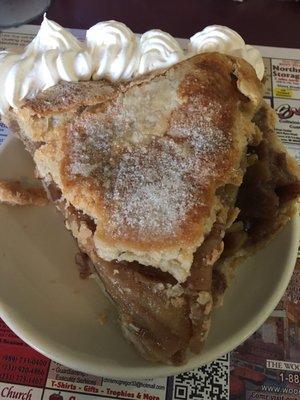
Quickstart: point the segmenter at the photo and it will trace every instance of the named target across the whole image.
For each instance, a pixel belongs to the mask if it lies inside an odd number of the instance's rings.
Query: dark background
[[[46,15],[65,27],[76,28],[88,28],[99,21],[113,19],[123,22],[131,28],[135,33],[141,33],[152,28],[160,28],[177,37],[187,38],[196,32],[211,24],[220,24],[228,26],[239,32],[248,44],[252,44],[285,47],[300,48],[300,1],[284,0],[245,0],[241,2],[230,0],[52,0],[52,3]],[[31,22],[35,24],[40,24],[41,18]]]

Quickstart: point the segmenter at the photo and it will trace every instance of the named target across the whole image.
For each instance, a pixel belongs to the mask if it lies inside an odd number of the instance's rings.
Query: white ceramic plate
[[[191,355],[186,366],[177,367],[149,363],[140,358],[131,346],[123,338],[116,322],[116,314],[93,280],[80,280],[74,258],[76,246],[69,232],[65,229],[62,218],[53,207],[12,207],[0,205],[0,315],[12,330],[35,349],[58,362],[75,369],[99,375],[120,378],[150,378],[169,375],[197,367],[201,364],[209,362],[237,346],[258,328],[273,310],[283,294],[291,276],[297,253],[299,226],[298,218],[290,222],[282,233],[265,249],[239,268],[234,281],[227,293],[223,307],[215,311],[209,338],[202,353],[197,356]],[[10,138],[0,150],[0,178],[32,177],[33,166],[21,143],[15,139]],[[98,314],[104,311],[109,311],[109,321],[102,327],[98,320]]]

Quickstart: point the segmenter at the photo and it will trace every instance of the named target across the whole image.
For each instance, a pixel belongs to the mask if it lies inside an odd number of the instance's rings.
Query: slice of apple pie
[[[166,69],[154,72],[126,82],[113,83],[105,80],[73,83],[61,82],[41,93],[18,108],[7,110],[3,120],[23,142],[35,161],[38,176],[42,179],[49,197],[64,216],[67,226],[77,240],[81,253],[76,261],[97,276],[118,310],[121,327],[125,335],[146,359],[182,364],[187,348],[199,353],[208,332],[213,304],[221,301],[235,264],[264,243],[283,226],[295,210],[296,201],[300,191],[298,167],[284,149],[274,132],[274,118],[272,110],[262,99],[263,88],[252,67],[242,59],[215,53],[202,53]]]

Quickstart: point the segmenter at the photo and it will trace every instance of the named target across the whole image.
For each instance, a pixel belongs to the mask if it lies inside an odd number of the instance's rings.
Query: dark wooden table
[[[189,37],[196,32],[211,24],[220,24],[228,26],[239,32],[248,44],[252,44],[285,47],[300,48],[300,1],[278,0],[244,0],[242,3],[230,0],[53,0],[47,14],[49,18],[54,20],[66,27],[87,29],[92,25],[100,21],[112,19],[123,22],[129,26],[134,32],[141,33],[152,28],[159,28],[168,32],[177,37]],[[37,24],[41,23],[41,17],[33,22]]]

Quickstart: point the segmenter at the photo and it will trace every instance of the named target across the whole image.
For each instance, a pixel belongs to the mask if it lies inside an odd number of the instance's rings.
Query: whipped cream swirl
[[[183,51],[176,40],[172,36],[167,33],[157,29],[153,29],[143,34],[140,39],[140,58],[137,73],[142,74],[155,70],[168,67],[182,60],[186,57]]]
[[[255,68],[258,78],[262,79],[264,72],[264,66],[262,58],[258,50],[251,46],[246,45],[243,39],[234,31],[227,27],[215,25],[208,27],[192,36],[187,51],[183,50],[175,39],[167,33],[157,29],[151,30],[138,37],[123,23],[112,21],[100,22],[89,29],[86,34],[86,41],[81,43],[67,30],[44,16],[39,32],[33,40],[25,49],[8,50],[0,51],[0,114],[4,114],[10,107],[16,108],[20,106],[25,98],[34,98],[38,92],[43,91],[62,80],[75,82],[85,80],[106,78],[114,81],[119,80],[126,80],[156,70],[166,68],[195,54],[206,52],[215,51],[244,58]]]
[[[264,65],[262,57],[259,51],[252,46],[246,44],[239,34],[233,30],[225,26],[217,25],[212,25],[197,33],[190,38],[189,51],[190,49],[191,54],[197,54],[205,52],[218,52],[234,56],[240,57],[244,59],[253,66],[260,81],[264,75]]]
[[[106,77],[112,80],[130,79],[134,74],[137,68],[138,62],[138,42],[136,36],[125,24],[115,21],[99,22],[89,29],[86,35],[87,45],[91,55],[92,56],[93,74],[92,78],[96,80]]]
[[[4,113],[9,107],[15,108],[19,106],[24,98],[33,98],[38,92],[43,91],[62,80],[75,82],[81,80],[89,80],[91,76],[92,70],[91,56],[74,36],[69,32],[54,22],[44,18],[38,34],[22,53],[20,50],[4,51],[0,52],[0,80],[2,87],[0,91],[0,113]]]

